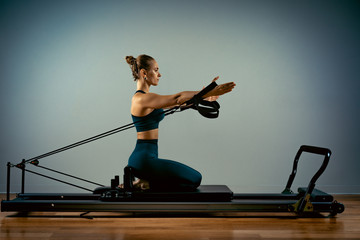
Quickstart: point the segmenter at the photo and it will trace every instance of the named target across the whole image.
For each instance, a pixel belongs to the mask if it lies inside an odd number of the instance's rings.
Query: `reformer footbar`
[[[132,123],[50,152],[31,159],[25,160],[18,164],[7,163],[7,200],[1,201],[1,211],[14,211],[21,212],[44,211],[71,212],[86,212],[82,216],[90,212],[106,212],[110,211],[135,213],[140,212],[150,212],[154,213],[167,212],[203,213],[226,212],[291,212],[301,216],[306,213],[312,214],[327,213],[333,216],[344,211],[344,205],[334,200],[333,196],[314,188],[317,180],[327,167],[331,154],[329,149],[305,145],[301,146],[295,157],[293,168],[283,192],[272,194],[265,193],[249,194],[233,193],[226,185],[202,185],[194,191],[170,192],[141,191],[134,189],[132,185],[134,178],[131,167],[124,168],[123,188],[119,188],[120,176],[115,176],[109,187],[39,165],[39,159],[61,152],[133,127]],[[25,175],[26,171],[91,192],[90,194],[82,193],[77,194],[61,193],[42,194],[38,193],[24,193]],[[296,194],[290,189],[297,172],[297,166],[302,152],[306,152],[325,156],[320,168],[315,174],[306,188],[299,188]],[[184,104],[165,111],[166,115],[189,109],[196,109],[203,117],[214,118],[218,117],[220,105],[216,102],[209,102],[202,99],[205,94],[217,86],[214,82],[208,86]],[[54,172],[99,186],[94,191],[80,186],[34,172],[25,168],[26,163]],[[10,170],[13,166],[22,170],[22,189],[15,199],[10,200]]]

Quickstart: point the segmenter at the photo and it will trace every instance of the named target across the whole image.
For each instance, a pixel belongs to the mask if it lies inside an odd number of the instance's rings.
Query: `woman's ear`
[[[146,78],[147,72],[145,69],[140,69],[140,77],[144,78],[145,76]]]

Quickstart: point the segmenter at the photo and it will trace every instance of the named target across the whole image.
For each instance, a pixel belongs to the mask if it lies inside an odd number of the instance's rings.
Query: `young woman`
[[[147,55],[141,55],[136,58],[132,56],[126,56],[126,61],[131,67],[133,77],[137,85],[137,90],[132,98],[131,109],[131,113],[137,132],[137,141],[136,146],[128,161],[128,166],[133,168],[134,176],[140,179],[134,183],[135,187],[143,189],[172,190],[189,190],[196,189],[200,184],[202,177],[199,172],[181,163],[170,160],[162,159],[158,157],[158,130],[159,122],[164,118],[163,109],[169,108],[177,105],[181,105],[190,99],[200,91],[185,91],[170,95],[160,95],[149,92],[151,86],[157,86],[161,76],[157,62],[151,57]],[[236,85],[232,82],[218,85],[203,97],[211,100],[231,91]],[[212,81],[217,81],[217,77]]]

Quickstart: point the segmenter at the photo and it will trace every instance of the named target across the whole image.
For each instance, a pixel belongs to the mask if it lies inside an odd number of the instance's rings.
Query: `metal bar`
[[[29,159],[24,162],[25,163],[26,163],[53,155],[73,148],[77,147],[81,145],[86,144],[99,139],[109,136],[114,134],[134,127],[136,123],[144,121],[143,118],[142,120],[136,121],[114,129],[97,135],[80,141],[74,143],[66,146],[35,157]],[[166,115],[177,111],[175,110],[179,108],[179,106],[176,106],[176,107],[166,110],[163,113]]]
[[[25,163],[27,163],[31,161],[36,160],[50,156],[73,148],[90,142],[97,140],[102,138],[130,128],[134,127],[134,123],[131,123],[120,127],[103,133],[77,142],[66,146],[49,152],[32,158],[25,161]]]
[[[34,174],[37,175],[50,179],[56,181],[69,185],[82,189],[88,191],[92,192],[94,190],[91,190],[87,188],[82,187],[68,182],[57,179],[49,176],[38,173],[27,169],[23,169],[26,171]]]
[[[289,207],[295,203],[295,201],[244,201],[220,202],[103,202],[95,200],[85,200],[81,201],[77,200],[20,200],[5,201],[2,202],[2,211],[24,211],[29,212],[34,211],[83,212],[89,211],[94,212],[153,212],[151,213],[172,212],[199,212],[203,213],[220,212],[282,212],[295,213]],[[314,209],[313,213],[328,212],[332,212],[334,211],[332,202],[324,203],[317,203],[313,203]],[[340,213],[344,210],[339,209],[338,213]]]
[[[328,149],[314,146],[302,145],[297,152],[294,160],[293,165],[292,171],[287,182],[285,189],[282,193],[291,193],[291,187],[296,175],[297,171],[298,164],[300,157],[304,151],[309,153],[322,155],[325,157],[323,162],[320,168],[313,177],[310,182],[309,185],[308,189],[312,190],[310,186],[310,185],[314,184],[315,187],[315,183],[320,176],[325,170],[328,164],[330,156],[331,156],[331,151]]]
[[[22,175],[21,188],[21,193],[24,193],[25,189],[25,167],[26,167],[24,163],[25,163],[25,159],[23,159],[22,162],[22,169],[21,167],[22,171]]]
[[[11,177],[10,179],[11,168],[11,164],[9,161],[7,164],[7,195],[6,195],[7,197],[6,198],[8,202],[10,199],[10,181]]]
[[[20,199],[33,200],[83,200],[99,200],[100,198],[100,194],[86,193],[27,193],[23,194],[19,194],[16,196]]]
[[[256,194],[247,193],[243,194],[235,193],[233,195],[233,199],[236,200],[244,200],[248,199],[255,200],[297,200],[301,198],[302,197],[298,194],[292,193],[294,194],[281,194],[273,193],[275,194],[267,193],[254,193]]]
[[[34,166],[45,169],[46,170],[54,172],[60,174],[73,178],[89,183],[99,186],[103,187],[105,185],[102,185],[98,183],[93,182],[85,179],[81,178],[68,174],[52,169],[42,166],[38,165],[34,165]]]

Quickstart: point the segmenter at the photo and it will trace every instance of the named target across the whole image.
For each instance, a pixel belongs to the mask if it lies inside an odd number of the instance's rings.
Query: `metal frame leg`
[[[8,202],[10,199],[10,181],[11,177],[10,179],[11,169],[11,164],[9,161],[7,164],[7,193],[6,198]]]

